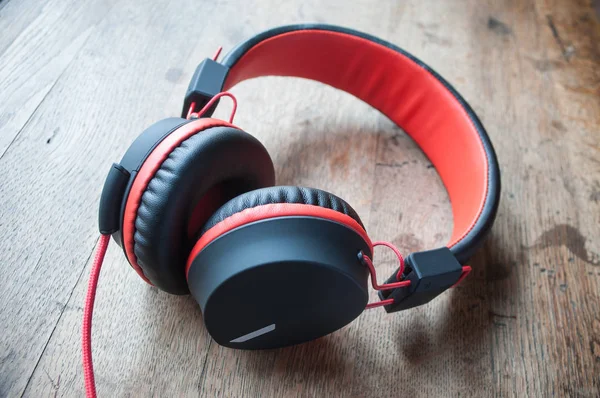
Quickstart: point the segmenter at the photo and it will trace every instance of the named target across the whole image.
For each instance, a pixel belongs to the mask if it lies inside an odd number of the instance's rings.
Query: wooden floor
[[[85,0],[4,0],[0,2],[0,396],[81,396],[83,391],[80,348],[80,324],[91,255],[97,241],[97,204],[106,173],[140,131],[156,120],[179,113],[185,87],[197,63],[221,45],[227,50],[238,42],[269,27],[295,22],[314,21],[342,25],[382,37],[417,55],[453,83],[478,112],[495,145],[501,163],[503,190],[499,214],[488,242],[472,261],[474,271],[465,283],[426,306],[393,315],[380,310],[369,311],[341,331],[306,345],[268,352],[240,352],[222,348],[209,339],[198,308],[191,298],[170,296],[145,285],[130,268],[115,244],[109,248],[96,303],[93,344],[99,396],[223,396],[228,397],[305,396],[600,396],[600,2],[590,0],[332,1],[303,0],[279,1]],[[434,170],[412,141],[376,111],[348,95],[312,82],[294,79],[266,78],[244,83],[234,90],[240,103],[236,123],[262,140],[276,162],[278,183],[322,187],[344,197],[357,209],[373,238],[393,241],[406,253],[445,244],[453,224],[446,193]],[[395,266],[391,254],[381,249],[377,266],[387,275]],[[224,101],[218,112],[225,116],[229,105]]]

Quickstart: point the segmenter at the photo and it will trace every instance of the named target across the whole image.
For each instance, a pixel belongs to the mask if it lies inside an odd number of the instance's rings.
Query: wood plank
[[[599,251],[592,237],[599,234],[598,223],[591,220],[590,215],[599,214],[596,203],[587,199],[592,185],[581,178],[598,179],[598,168],[591,159],[598,156],[582,157],[577,153],[586,147],[581,141],[592,140],[597,149],[598,103],[590,98],[566,102],[564,89],[556,82],[565,79],[574,84],[585,84],[584,41],[593,40],[580,20],[585,17],[598,28],[598,24],[589,5],[555,2],[532,1],[527,3],[517,2],[508,7],[498,5],[489,15],[496,18],[487,25],[503,40],[489,49],[481,64],[489,87],[481,103],[492,103],[497,110],[484,114],[484,121],[508,137],[496,139],[504,175],[504,199],[496,231],[504,235],[496,245],[492,237],[480,259],[487,264],[488,290],[502,298],[489,308],[493,334],[494,382],[500,394],[596,396],[598,391],[597,364],[597,356],[590,348],[597,338],[590,335],[599,303],[597,275],[589,275],[591,263],[584,260]],[[559,15],[565,24],[575,27],[582,43],[578,44],[581,60],[567,59],[555,38],[555,29],[547,22]],[[574,105],[586,101],[589,112],[584,123],[573,123],[568,114],[585,109]],[[573,240],[578,241],[582,248],[574,250]]]
[[[0,32],[4,33],[0,37],[0,89],[4,97],[0,105],[0,158],[3,155],[72,60],[83,44],[96,23],[101,20],[113,3],[113,0],[95,0],[91,2],[84,2],[69,0],[55,0],[42,4],[38,1],[11,2],[0,11]]]
[[[3,34],[0,38],[0,54],[4,52],[14,41],[35,19],[39,17],[42,12],[39,2],[35,0],[25,0],[22,2],[17,2],[6,0],[0,2],[0,30]]]
[[[481,252],[472,261],[474,272],[462,285],[425,306],[388,317],[382,310],[367,311],[347,328],[314,342],[281,350],[245,353],[218,347],[205,332],[198,307],[191,298],[170,296],[144,285],[130,269],[116,245],[109,249],[99,288],[94,321],[94,359],[99,396],[406,396],[596,396],[600,395],[600,161],[600,22],[590,1],[536,0],[439,2],[434,0],[374,3],[364,0],[348,5],[342,2],[232,2],[203,4],[201,13],[185,12],[189,4],[159,0],[140,6],[130,0],[118,3],[70,52],[62,74],[18,136],[19,122],[4,129],[16,139],[0,160],[0,303],[0,395],[83,395],[83,380],[80,366],[79,331],[91,249],[96,241],[96,206],[106,171],[144,127],[164,116],[178,114],[182,94],[196,64],[220,44],[227,48],[255,33],[274,25],[311,20],[348,26],[392,41],[423,59],[454,84],[474,107],[495,143],[503,175],[503,196],[496,224]],[[300,79],[267,78],[243,83],[234,89],[240,105],[236,122],[264,142],[276,163],[278,183],[323,187],[349,200],[360,214],[372,238],[392,240],[405,253],[445,243],[452,225],[449,205],[439,178],[415,144],[378,112],[342,92]],[[377,249],[377,268],[385,275],[395,267],[391,253]],[[216,115],[226,116],[230,106],[224,101]],[[0,54],[0,65],[14,65],[5,56]]]
[[[0,178],[2,211],[0,231],[3,261],[0,297],[4,307],[0,315],[3,377],[0,395],[15,395],[23,391],[62,313],[79,307],[81,303],[66,305],[97,239],[97,208],[88,204],[97,202],[110,161],[118,159],[134,137],[153,119],[161,116],[161,108],[173,89],[171,67],[181,64],[190,53],[189,44],[182,40],[179,48],[171,43],[177,39],[202,32],[197,16],[189,14],[186,19],[174,13],[168,18],[161,14],[167,3],[157,3],[141,9],[131,2],[120,2],[101,23],[89,33],[90,37],[65,73],[64,78],[59,80],[0,162],[3,172]],[[79,362],[79,350],[75,344],[73,353],[76,360],[61,361],[62,365],[70,367]],[[146,91],[141,101],[139,94],[143,87]],[[74,313],[78,324],[81,314]],[[130,273],[121,262],[122,271]],[[184,9],[184,3],[173,9]],[[163,26],[177,27],[170,31]],[[47,377],[41,368],[39,374]],[[127,325],[122,319],[118,324]]]
[[[53,207],[52,180],[57,176],[39,171],[49,164],[43,162],[53,155],[53,146],[47,146],[45,156],[34,158],[27,155],[38,152],[33,148],[38,144],[50,145],[59,127],[46,125],[44,131],[35,131],[36,139],[30,140],[3,163],[2,170],[12,169],[1,178],[0,207],[2,246],[2,276],[0,297],[4,307],[0,314],[2,358],[0,362],[0,395],[9,395],[22,391],[38,360],[60,313],[68,299],[69,287],[65,285],[55,290],[51,285],[37,284],[31,274],[43,277],[55,270],[50,268],[40,274],[36,267],[43,266],[49,257],[43,258],[44,254],[50,254],[60,248],[45,249],[37,239],[45,237],[36,229],[44,226],[48,233],[55,233],[60,223],[50,222],[43,212]],[[2,8],[0,47],[3,51],[0,59],[0,88],[3,97],[0,106],[0,158],[4,161],[4,155],[32,114],[46,96],[87,38],[95,23],[102,18],[111,2],[107,1],[95,1],[85,4],[69,1],[50,1],[45,6],[25,1],[9,3]],[[39,191],[33,185],[41,175],[52,188]],[[83,262],[90,253],[81,252],[75,257]],[[70,281],[67,279],[53,279],[58,285]],[[32,221],[26,224],[22,222],[24,216]],[[76,280],[71,279],[71,289]]]

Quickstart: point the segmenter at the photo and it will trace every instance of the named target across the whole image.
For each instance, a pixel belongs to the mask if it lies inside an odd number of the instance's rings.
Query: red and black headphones
[[[382,305],[390,313],[424,304],[461,280],[471,268],[464,265],[478,247],[493,224],[500,198],[500,179],[498,163],[489,138],[473,110],[448,82],[422,62],[394,45],[363,33],[330,25],[308,24],[279,27],[266,31],[237,46],[220,62],[208,58],[197,67],[186,94],[181,118],[169,118],[153,124],[134,141],[119,164],[112,165],[101,196],[99,224],[103,237],[97,264],[101,262],[110,234],[121,247],[132,268],[147,282],[171,294],[192,294],[200,305],[208,332],[218,344],[232,348],[259,349],[287,346],[324,336],[348,324],[366,308]],[[374,246],[355,210],[343,199],[319,189],[276,185],[272,160],[261,142],[229,122],[210,118],[219,98],[239,82],[260,76],[298,76],[315,80],[352,94],[382,112],[411,136],[436,168],[448,192],[453,211],[454,227],[448,247],[410,254],[402,265],[382,286],[377,284],[371,260]],[[382,301],[368,305],[368,276]]]

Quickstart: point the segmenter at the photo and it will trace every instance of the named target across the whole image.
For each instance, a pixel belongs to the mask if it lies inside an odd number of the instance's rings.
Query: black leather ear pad
[[[209,219],[203,228],[198,238],[207,231],[222,221],[231,216],[246,209],[268,204],[287,203],[312,205],[334,210],[341,213],[349,216],[360,224],[364,230],[364,225],[355,211],[347,202],[335,195],[319,189],[293,186],[277,186],[259,189],[245,193],[232,199],[216,211]]]
[[[142,196],[135,220],[134,251],[138,263],[147,278],[156,286],[172,294],[188,294],[188,289],[185,274],[185,262],[189,251],[194,243],[188,239],[189,221],[197,210],[198,204],[208,203],[205,196],[207,192],[219,198],[219,203],[213,205],[214,209],[207,209],[209,214],[228,200],[244,192],[274,184],[274,170],[271,158],[262,144],[252,136],[238,129],[227,127],[212,127],[197,133],[186,139],[169,154],[148,184]]]

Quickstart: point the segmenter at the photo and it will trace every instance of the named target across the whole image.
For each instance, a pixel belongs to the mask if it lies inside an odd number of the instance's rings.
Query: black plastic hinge
[[[185,97],[181,115],[182,118],[186,118],[190,109],[191,104],[195,103],[194,111],[198,111],[204,107],[212,97],[221,92],[228,72],[229,68],[217,62],[207,58],[198,65],[190,81]],[[210,117],[216,108],[219,101],[216,101],[214,105],[207,112],[202,115],[204,117]]]
[[[381,300],[394,299],[394,303],[384,306],[387,313],[395,312],[411,308],[427,303],[447,289],[457,283],[463,273],[463,267],[448,248],[443,248],[410,254],[405,261],[405,268],[402,280],[410,280],[411,284],[407,287],[378,292]],[[385,283],[399,282],[395,273]]]
[[[99,210],[99,229],[101,234],[111,234],[117,232],[120,228],[120,210],[125,191],[129,181],[130,173],[119,164],[113,164],[108,174],[101,194]]]

